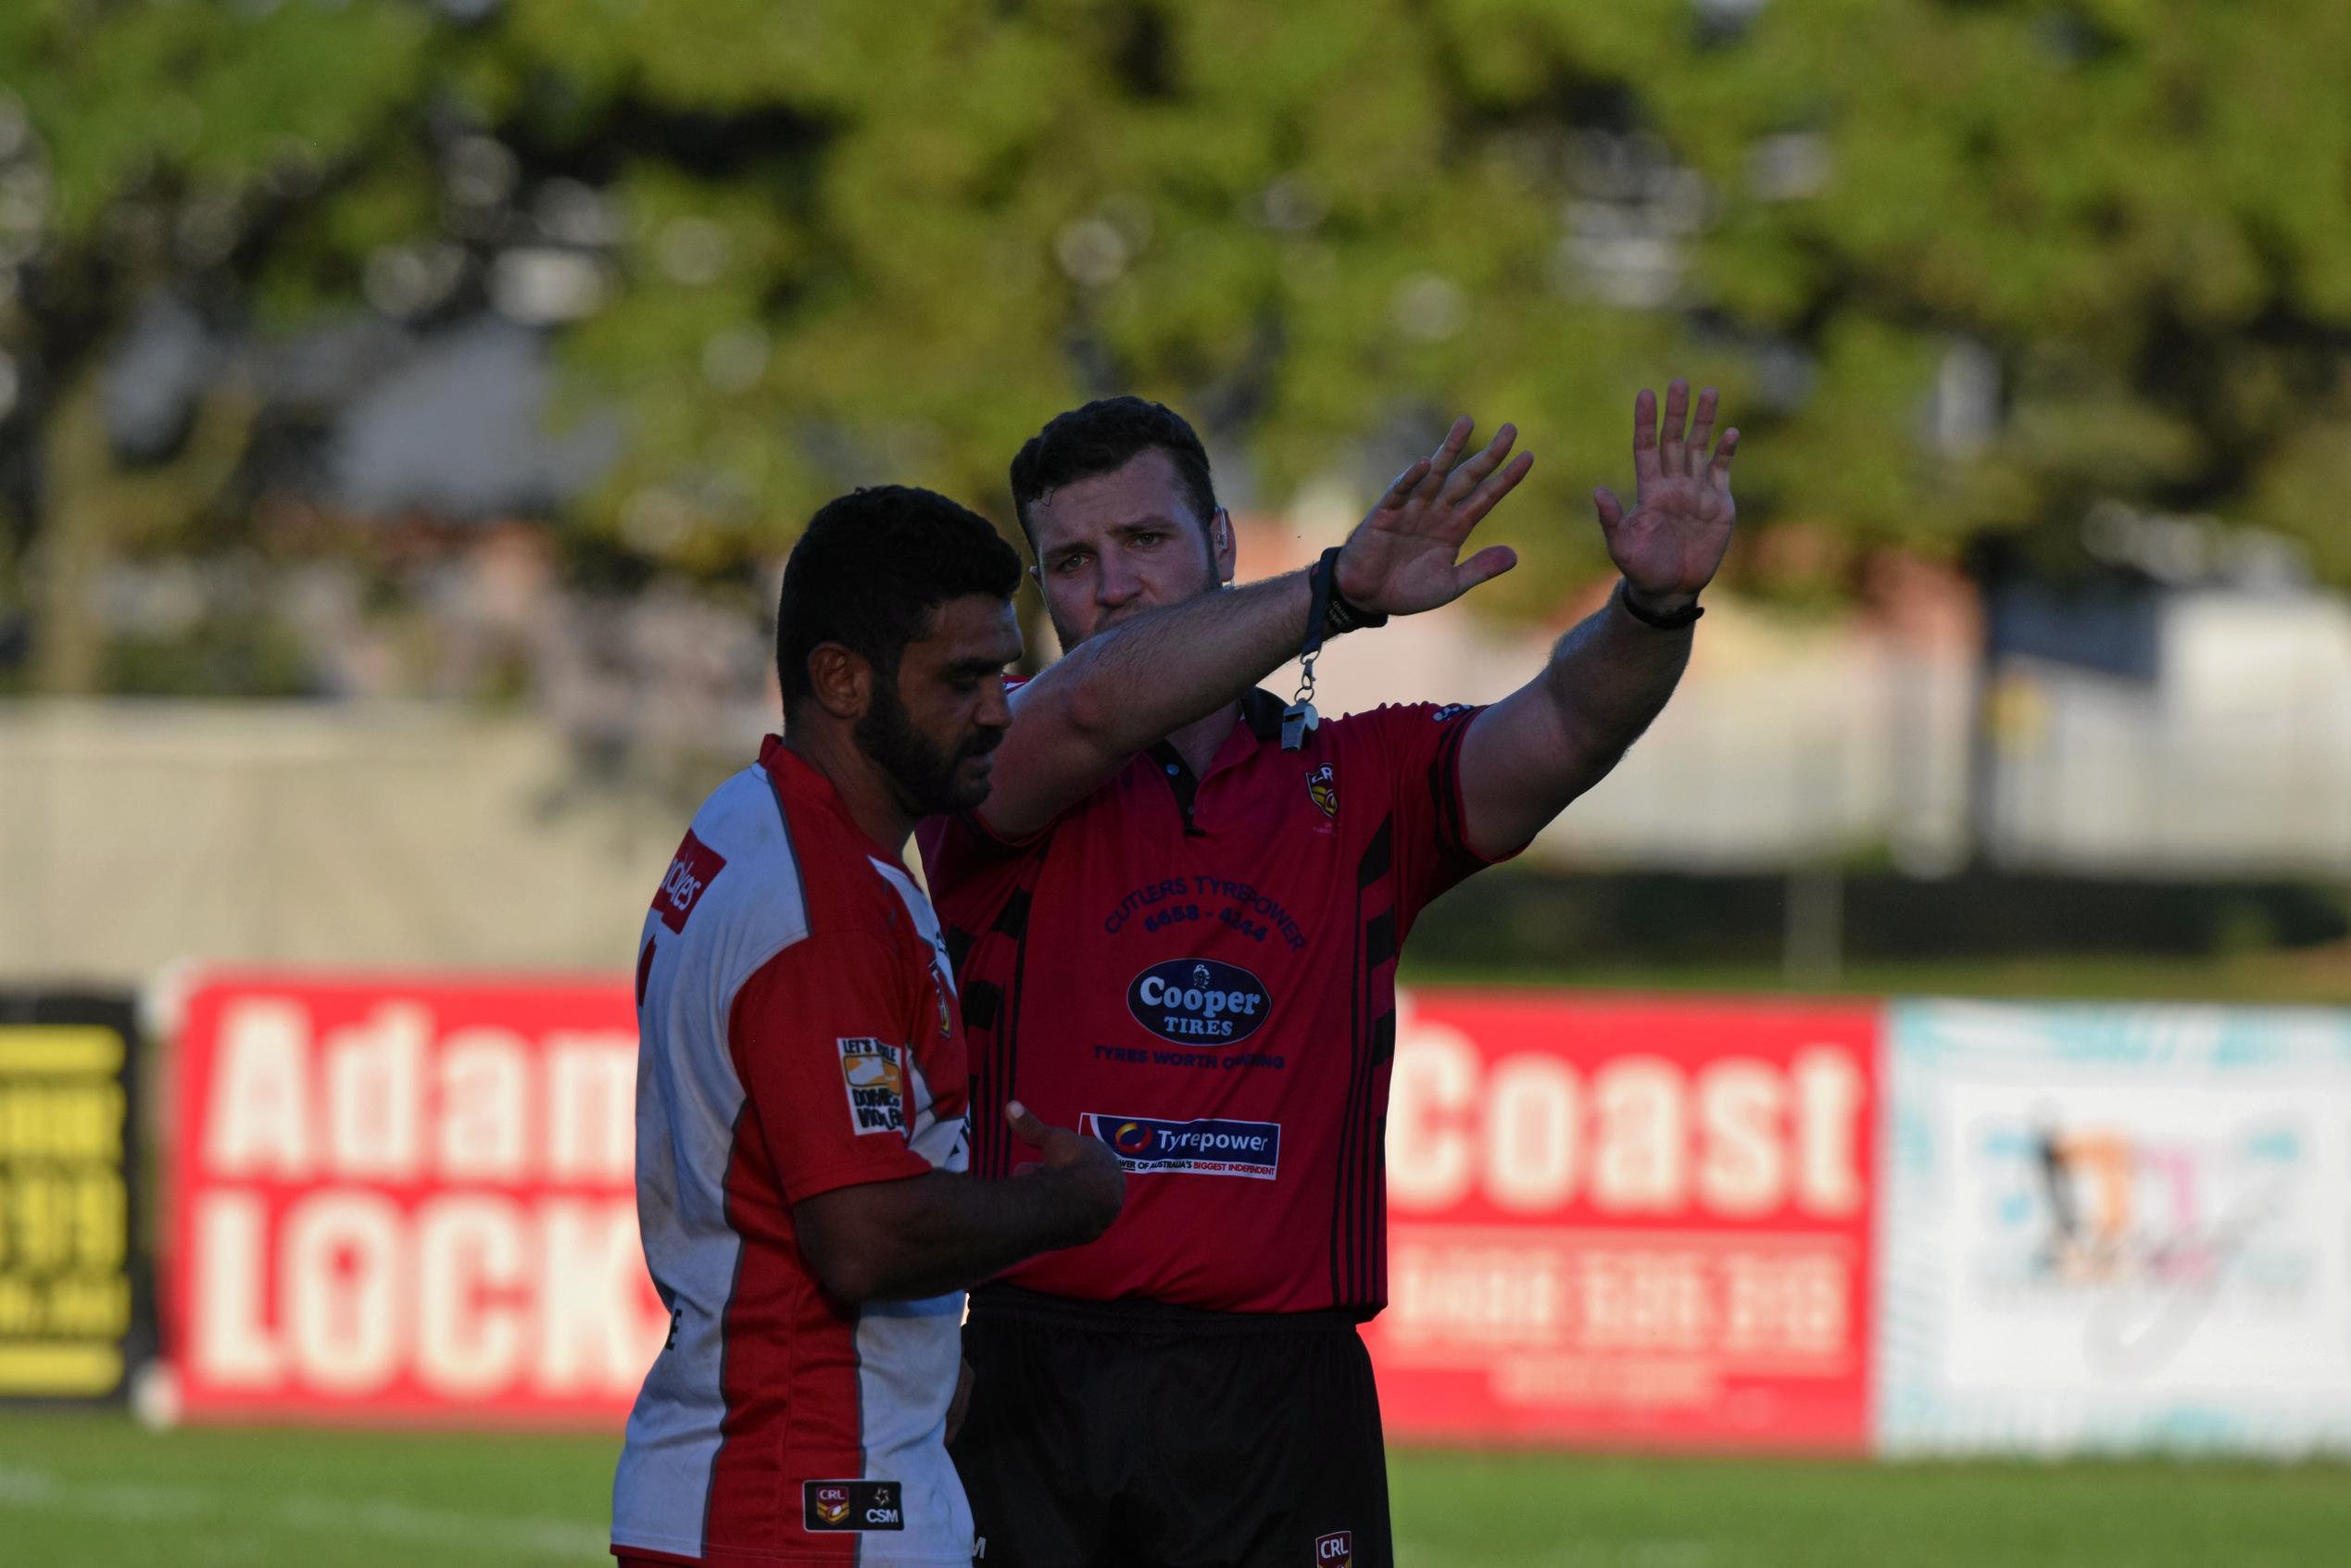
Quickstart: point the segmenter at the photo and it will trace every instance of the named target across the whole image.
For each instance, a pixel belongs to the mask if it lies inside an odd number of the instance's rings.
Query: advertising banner
[[[612,1424],[629,1405],[669,1326],[641,1259],[633,1194],[635,1025],[626,985],[296,977],[248,972],[205,977],[185,997],[177,1047],[167,1331],[188,1420],[303,1419]]]
[[[1390,1307],[1364,1329],[1377,1364],[1388,1436],[1398,1440],[1860,1451],[1867,1440],[1879,1009],[1870,1006],[1614,999],[1529,992],[1418,991],[1404,1001],[1387,1132]]]
[[[122,1393],[131,1363],[152,1348],[146,1277],[133,1245],[136,1223],[135,1013],[130,997],[34,992],[0,993],[0,1400],[108,1399]]]
[[[2351,1014],[2313,1010],[1905,1002],[1892,1010],[1881,1330],[1881,1444],[1889,1452],[2179,1449],[2293,1452],[2351,1446]]]

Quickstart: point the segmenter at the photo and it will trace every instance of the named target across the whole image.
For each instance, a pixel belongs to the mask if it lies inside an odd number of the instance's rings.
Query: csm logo
[[[1351,1568],[1352,1557],[1352,1531],[1342,1531],[1321,1536],[1315,1542],[1315,1568]]]
[[[1173,1043],[1188,1045],[1224,1045],[1244,1039],[1261,1026],[1270,1010],[1270,995],[1255,975],[1244,969],[1214,960],[1176,960],[1154,965],[1139,973],[1131,984],[1127,999],[1130,1012],[1144,1028]]]
[[[811,1533],[886,1531],[904,1530],[901,1483],[895,1481],[840,1480],[811,1480],[803,1484],[803,1529]]]

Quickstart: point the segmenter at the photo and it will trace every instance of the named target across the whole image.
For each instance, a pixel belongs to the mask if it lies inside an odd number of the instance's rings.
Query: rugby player
[[[1569,631],[1529,682],[1492,707],[1392,705],[1286,734],[1283,701],[1260,690],[1169,734],[1075,807],[1027,788],[1009,760],[988,801],[918,833],[970,1024],[975,1172],[999,1175],[1023,1156],[987,1118],[1012,1099],[1113,1144],[1130,1175],[1124,1214],[1100,1240],[1015,1265],[973,1294],[964,1347],[977,1381],[954,1454],[995,1568],[1387,1568],[1392,1559],[1379,1413],[1372,1372],[1355,1327],[1385,1304],[1383,1141],[1401,944],[1427,903],[1481,868],[1510,856],[1611,768],[1663,706],[1687,663],[1698,603],[1731,537],[1733,430],[1711,448],[1717,398],[1674,381],[1659,411],[1647,390],[1635,400],[1635,504],[1595,491],[1599,523],[1621,579],[1605,607]],[[1234,536],[1193,430],[1161,405],[1117,397],[1060,415],[1012,463],[1012,488],[1053,625],[1072,657],[1150,608],[1213,597],[1236,572]],[[1336,555],[1326,634],[1404,607],[1355,548]],[[1455,466],[1470,433],[1463,420],[1416,475],[1427,506],[1472,494],[1494,450]]]
[[[642,1243],[673,1329],[637,1399],[614,1482],[613,1552],[626,1562],[861,1564],[862,1568],[969,1568],[979,1544],[945,1443],[957,1378],[962,1288],[1028,1256],[1092,1240],[1117,1213],[1126,1178],[1105,1145],[1004,1104],[989,1110],[1024,1150],[1021,1169],[969,1177],[963,1025],[936,916],[900,859],[916,820],[983,803],[1000,744],[1022,781],[1019,811],[1051,813],[1075,802],[1159,734],[1227,707],[1293,648],[1316,591],[1304,572],[1136,618],[1024,688],[1014,726],[1001,672],[1022,649],[1012,604],[1020,560],[982,518],[924,490],[864,489],[821,509],[789,557],[779,602],[777,652],[786,727],[695,816],[644,922],[635,976],[640,1032],[636,1170]],[[1493,456],[1473,494],[1435,509],[1406,497],[1349,559],[1396,610],[1434,607],[1509,564],[1506,552],[1456,566],[1459,536],[1525,472]]]

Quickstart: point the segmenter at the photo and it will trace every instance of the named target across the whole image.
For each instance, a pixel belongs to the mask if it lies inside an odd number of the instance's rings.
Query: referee
[[[927,822],[917,834],[962,986],[970,1055],[975,1174],[1013,1172],[1024,1152],[999,1129],[1007,1099],[1110,1143],[1128,1174],[1125,1210],[1100,1240],[1018,1264],[974,1294],[964,1344],[975,1388],[954,1454],[992,1568],[1389,1568],[1392,1555],[1377,1388],[1356,1326],[1385,1305],[1384,1133],[1400,946],[1427,903],[1482,867],[1515,854],[1577,796],[1603,778],[1668,699],[1688,659],[1698,604],[1731,538],[1733,430],[1712,447],[1716,399],[1678,382],[1635,403],[1633,507],[1597,490],[1598,521],[1622,580],[1606,606],[1569,632],[1527,684],[1490,708],[1409,703],[1325,722],[1262,690],[1167,735],[1072,807],[1023,787],[1018,703],[991,797],[976,810]],[[1234,578],[1235,541],[1194,431],[1167,408],[1125,396],[1058,416],[1012,461],[1012,492],[1048,608],[1065,650],[1141,613],[1211,595]],[[1499,547],[1454,564],[1470,524],[1527,470],[1509,430],[1466,461],[1465,420],[1313,573],[1301,646],[1431,604],[1430,584],[1458,575],[1459,590],[1511,564]]]

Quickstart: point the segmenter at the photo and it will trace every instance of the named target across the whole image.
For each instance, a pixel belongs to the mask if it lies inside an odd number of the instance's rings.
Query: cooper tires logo
[[[1270,996],[1255,975],[1238,967],[1213,960],[1185,959],[1160,963],[1143,971],[1131,984],[1126,1000],[1131,1013],[1145,1029],[1178,1045],[1221,1046],[1245,1039],[1263,1023],[1270,1009]]]

